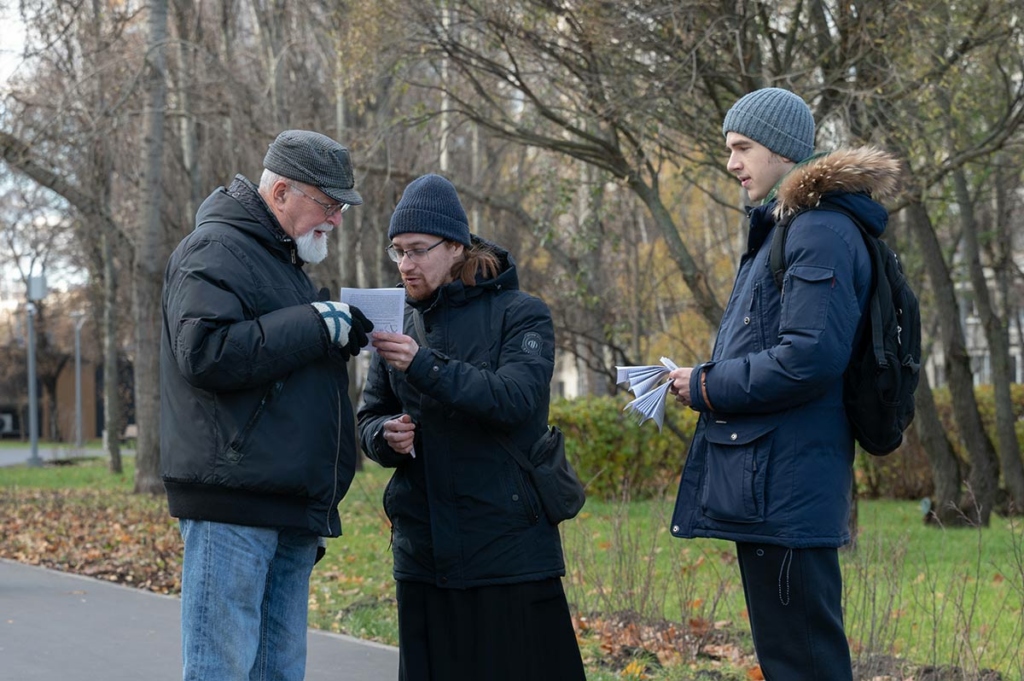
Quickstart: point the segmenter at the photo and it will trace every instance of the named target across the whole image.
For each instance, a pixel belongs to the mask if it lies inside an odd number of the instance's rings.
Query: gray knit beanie
[[[391,218],[387,237],[392,240],[396,235],[404,233],[421,233],[435,235],[464,245],[468,247],[471,243],[468,220],[455,188],[450,181],[440,175],[428,174],[418,178],[407,186]]]
[[[763,88],[745,95],[730,108],[725,117],[722,129],[723,135],[733,132],[743,135],[763,145],[771,151],[791,161],[799,163],[812,155],[814,147],[815,124],[812,113],[804,100],[792,92],[778,88]]]

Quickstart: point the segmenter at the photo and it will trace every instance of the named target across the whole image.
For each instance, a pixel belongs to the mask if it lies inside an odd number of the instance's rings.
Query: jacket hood
[[[282,260],[298,264],[302,262],[297,255],[294,242],[283,229],[260,195],[256,186],[242,175],[237,175],[229,187],[221,188],[206,199],[197,211],[196,222],[196,229],[202,229],[205,223],[227,223],[250,236]]]
[[[878,202],[891,197],[896,193],[898,179],[901,171],[899,161],[889,153],[874,147],[859,147],[842,149],[816,157],[796,167],[782,179],[777,189],[773,215],[776,221],[789,214],[817,206],[824,197],[859,216],[865,224],[871,226],[881,235],[887,222],[887,210]]]
[[[482,244],[490,248],[498,259],[498,273],[492,278],[485,278],[481,273],[477,273],[475,285],[467,287],[460,279],[456,279],[438,288],[434,295],[425,300],[415,301],[407,296],[406,300],[408,304],[423,310],[430,309],[441,297],[450,304],[460,305],[487,290],[519,290],[519,284],[516,264],[512,256],[505,248],[471,233],[471,242],[475,245]]]
[[[474,245],[482,244],[490,248],[498,259],[499,265],[498,273],[491,279],[485,279],[479,272],[477,276],[477,286],[489,288],[519,289],[517,268],[514,258],[505,248],[476,235],[471,235],[471,240]]]
[[[776,218],[803,209],[816,207],[824,195],[836,193],[867,194],[879,201],[889,198],[896,192],[900,169],[899,162],[889,153],[873,147],[862,147],[853,149],[842,149],[812,159],[796,167],[781,181],[777,191],[777,201],[774,210]]]

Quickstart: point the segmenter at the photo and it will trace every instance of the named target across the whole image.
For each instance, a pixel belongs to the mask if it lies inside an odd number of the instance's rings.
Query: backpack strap
[[[881,300],[892,301],[892,295],[891,286],[886,274],[885,264],[882,251],[877,238],[870,235],[862,229],[865,243],[872,262],[873,274],[869,303],[871,344],[877,367],[885,367],[888,363],[885,352],[883,334],[885,327],[882,317]]]
[[[508,437],[501,433],[496,431],[491,434],[497,442],[509,453],[519,466],[520,468],[528,473],[536,468],[529,460],[522,450],[513,443]]]
[[[786,267],[784,251],[786,239],[787,240],[789,225],[797,213],[788,215],[780,222],[776,223],[770,248],[769,260],[769,264],[777,289],[782,292],[785,271]]]

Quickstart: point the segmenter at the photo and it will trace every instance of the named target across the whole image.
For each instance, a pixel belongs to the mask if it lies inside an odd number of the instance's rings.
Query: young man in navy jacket
[[[754,644],[766,680],[773,681],[848,681],[852,678],[850,652],[843,625],[841,576],[837,549],[848,542],[854,441],[844,409],[842,375],[859,334],[872,278],[871,262],[858,226],[845,214],[816,207],[822,196],[853,214],[877,236],[885,230],[888,211],[874,199],[893,193],[900,168],[892,156],[871,147],[813,155],[815,125],[810,109],[800,97],[783,89],[767,88],[742,96],[726,114],[722,130],[730,153],[727,169],[737,177],[751,201],[762,202],[750,210],[748,240],[709,362],[672,371],[672,392],[680,403],[701,413],[684,468],[671,528],[676,537],[712,537],[735,541]],[[790,228],[785,251],[786,270],[781,292],[768,265],[772,231],[778,220],[797,211]]]

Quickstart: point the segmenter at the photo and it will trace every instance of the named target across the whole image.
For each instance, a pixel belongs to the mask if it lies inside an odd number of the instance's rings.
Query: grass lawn
[[[589,500],[581,516],[562,525],[568,572],[566,583],[591,681],[646,678],[655,681],[694,679],[695,668],[715,667],[719,680],[756,678],[733,546],[727,542],[675,539],[667,532],[673,499],[667,498],[632,503]],[[973,672],[987,668],[999,670],[1005,679],[1024,679],[1024,532],[1020,523],[993,516],[991,528],[946,530],[923,526],[918,505],[912,502],[874,501],[861,503],[858,547],[841,553],[846,583],[846,618],[859,678],[882,677],[881,671],[870,672],[871,665],[884,658],[890,675],[900,660]],[[310,592],[310,624],[315,627],[394,644],[397,630],[388,525],[381,508],[381,495],[389,473],[367,461],[341,505],[344,536],[330,541],[326,558],[314,569]],[[145,512],[145,531],[122,531],[123,541],[140,534],[165,534],[163,539],[133,550],[160,555],[154,562],[180,572],[180,563],[174,564],[175,524],[167,518],[163,500],[130,496],[133,459],[126,456],[124,477],[112,476],[99,459],[72,466],[0,468],[0,507],[26,507],[25,499],[43,505],[57,490],[78,489],[53,507],[75,514],[98,514],[106,506],[117,516]],[[23,517],[9,534],[25,542],[44,532]],[[44,537],[49,554],[73,551],[74,535],[65,543],[51,532]],[[109,543],[97,553],[120,551]],[[21,544],[14,550],[31,556]],[[12,537],[0,539],[4,549]]]
[[[40,440],[37,444],[39,452],[50,451],[56,451],[61,452],[73,450],[73,444],[62,442],[55,443],[50,441]],[[28,450],[31,446],[30,441],[17,438],[5,438],[0,440],[0,450],[5,449],[23,449]],[[101,440],[83,441],[83,449],[92,450],[98,453],[101,448]]]

